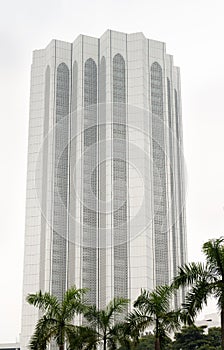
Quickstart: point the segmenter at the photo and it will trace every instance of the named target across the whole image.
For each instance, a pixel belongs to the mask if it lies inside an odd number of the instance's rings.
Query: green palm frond
[[[102,329],[104,326],[105,321],[105,317],[103,313],[103,310],[98,310],[96,306],[97,305],[90,305],[92,306],[88,306],[84,314],[85,319],[89,322],[90,327],[94,328],[95,329],[99,327]]]
[[[66,339],[68,342],[68,344],[72,337],[76,338],[78,335],[79,331],[79,327],[72,324],[67,323],[64,325],[65,335]]]
[[[207,305],[207,301],[208,299],[212,294],[213,285],[209,283],[208,283],[206,279],[203,280],[203,279],[196,282],[186,296],[185,301],[183,304],[183,309],[194,319],[196,316],[198,312],[202,310],[204,304]]]
[[[51,312],[51,315],[59,315],[60,311],[60,304],[56,297],[52,295],[49,293],[43,293],[40,291],[37,293],[33,294],[29,294],[26,299],[29,304],[34,306],[38,308],[44,312]]]
[[[65,343],[69,344],[72,338],[77,332],[77,326],[73,325],[74,314],[83,312],[85,308],[83,301],[83,297],[86,291],[85,289],[77,289],[73,287],[66,292],[61,303],[55,296],[48,293],[42,293],[41,291],[35,294],[29,294],[27,298],[28,303],[40,309],[43,313],[43,315],[37,323],[35,330],[30,342],[30,350],[45,350],[50,341],[54,340],[58,346],[64,345]],[[80,348],[81,350],[81,343]]]
[[[209,240],[208,242],[204,243],[202,250],[206,257],[207,262],[217,275],[220,275],[221,278],[224,278],[224,237],[220,237],[222,238]]]
[[[196,281],[202,279],[211,279],[211,275],[210,273],[207,265],[202,263],[196,263],[192,263],[183,265],[183,266],[178,268],[178,274],[174,279],[173,283],[172,284],[173,287],[178,288],[181,286],[187,286],[191,285]]]
[[[217,300],[217,305],[220,310],[223,308],[224,308],[224,283],[223,281],[219,281],[215,283],[215,286],[213,292],[214,295]]]
[[[68,348],[69,350],[76,349],[88,349],[88,350],[96,348],[96,344],[98,340],[98,335],[96,331],[88,327],[80,326],[78,326],[80,327],[68,325],[70,326],[66,326],[66,332],[68,343]]]
[[[154,320],[154,318],[150,315],[148,315],[141,311],[137,308],[135,308],[134,310],[127,315],[124,325],[125,329],[125,332],[128,334],[134,335],[134,337],[138,337],[140,334],[140,332],[144,331]]]
[[[107,340],[107,348],[110,350],[116,350],[118,347],[118,343],[117,338],[110,334],[109,333]]]
[[[86,309],[86,305],[84,300],[83,302],[83,298],[87,291],[87,289],[78,289],[74,286],[72,287],[66,291],[62,302],[62,316],[68,321],[72,320],[75,314],[78,313],[83,313]]]
[[[181,328],[181,310],[176,310],[178,311],[172,310],[163,315],[161,322],[162,328],[166,330],[169,334],[170,333],[173,331],[175,331]]]
[[[118,340],[121,335],[121,324],[116,318],[116,316],[122,315],[126,309],[129,301],[123,298],[114,298],[106,307],[105,309],[99,309],[95,306],[88,306],[88,307],[84,314],[85,319],[89,322],[89,327],[96,332],[97,336],[97,342],[98,342],[105,339],[109,349],[116,349],[117,347]]]
[[[102,330],[104,330],[109,327],[114,321],[114,317],[115,319],[116,315],[122,314],[125,310],[129,301],[127,299],[121,298],[115,298],[107,305],[105,310],[99,310],[95,305],[93,306],[89,306],[84,314],[85,318],[90,322],[91,327],[98,328]]]
[[[32,337],[31,338],[29,346],[31,350],[45,350],[52,337],[56,336],[57,325],[57,321],[53,319],[50,319],[45,316],[41,317],[43,318],[40,318],[36,325],[34,333]]]
[[[190,286],[191,288],[187,294],[183,305],[183,309],[181,314],[181,318],[185,323],[192,324],[198,312],[201,311],[203,306],[207,304],[207,301],[210,296],[214,296],[217,300],[217,304],[221,311],[222,316],[224,312],[224,237],[220,237],[219,239],[211,239],[204,244],[202,249],[206,259],[206,264],[196,263],[186,264],[179,268],[178,275],[174,278],[173,287],[178,288],[181,286]],[[224,350],[224,321],[221,315],[222,341],[222,347]]]
[[[115,298],[107,305],[106,309],[106,313],[109,319],[113,316],[120,314],[124,312],[129,302],[129,300],[124,298],[117,298],[119,297]]]
[[[134,303],[135,308],[129,316],[128,322],[130,328],[132,324],[133,329],[129,328],[131,333],[134,330],[139,329],[139,333],[143,331],[150,325],[154,325],[154,333],[158,343],[165,339],[168,335],[170,331],[174,331],[179,329],[181,324],[180,319],[180,310],[175,311],[170,309],[170,304],[175,291],[174,286],[163,285],[165,286],[158,286],[152,291],[145,290],[141,290],[141,294]]]
[[[159,286],[154,289],[156,290],[151,291],[151,292],[147,290],[141,290],[141,294],[140,295],[134,303],[134,307],[136,307],[140,309],[143,313],[150,315],[159,315],[160,313],[167,312],[169,308],[170,304],[170,299],[172,295],[173,291],[173,290],[170,286],[166,285],[162,286]]]
[[[140,335],[140,329],[137,328],[135,324],[135,327],[134,324],[130,324],[127,319],[128,317],[122,322],[120,322],[114,325],[110,332],[110,339],[113,338],[117,341],[115,342],[118,343],[122,346],[122,349],[132,349],[132,344],[134,343],[138,343]],[[129,319],[130,321],[130,316]]]
[[[180,320],[181,324],[187,325],[189,326],[194,324],[194,318],[192,317],[191,316],[186,309],[182,308],[180,314]]]

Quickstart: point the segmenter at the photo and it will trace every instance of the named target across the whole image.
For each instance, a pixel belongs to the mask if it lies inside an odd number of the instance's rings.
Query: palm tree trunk
[[[159,321],[157,317],[156,320],[156,325],[155,340],[155,350],[160,350],[160,346],[159,331]]]
[[[224,307],[222,307],[221,314],[221,346],[222,350],[224,350]]]
[[[155,350],[160,350],[160,341],[159,337],[156,337],[155,342]]]
[[[103,349],[106,350],[106,336],[104,336],[103,339]]]

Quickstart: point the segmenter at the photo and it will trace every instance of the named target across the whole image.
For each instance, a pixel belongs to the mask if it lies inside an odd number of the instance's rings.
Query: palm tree
[[[186,264],[179,268],[177,277],[174,279],[173,286],[177,288],[181,286],[187,286],[192,287],[187,294],[185,302],[183,305],[184,310],[194,319],[199,311],[201,311],[205,303],[206,306],[209,297],[214,296],[217,300],[217,305],[220,310],[221,318],[221,331],[222,341],[221,348],[224,350],[224,237],[217,239],[212,239],[203,244],[202,250],[205,255],[206,263],[194,263]]]
[[[130,325],[135,333],[137,329],[140,332],[145,330],[148,326],[152,325],[154,326],[155,344],[155,350],[161,350],[161,345],[171,331],[174,331],[180,328],[180,311],[170,310],[170,305],[173,294],[173,289],[167,285],[157,287],[152,291],[142,290],[140,295],[134,303],[134,310],[130,313],[129,318]],[[130,328],[130,334],[132,333]]]
[[[116,349],[116,344],[119,338],[118,332],[119,326],[122,322],[121,321],[123,314],[127,309],[128,299],[120,298],[115,298],[109,302],[105,309],[99,309],[95,306],[89,306],[87,310],[84,315],[86,319],[89,323],[90,328],[96,331],[97,337],[96,343],[103,343],[103,349],[106,350],[107,346],[111,349]]]
[[[86,292],[86,289],[77,289],[73,287],[66,291],[62,301],[59,301],[57,297],[48,293],[43,293],[40,291],[34,294],[28,294],[27,299],[28,303],[40,309],[43,315],[37,322],[34,333],[31,338],[30,343],[30,350],[45,350],[50,341],[54,339],[60,350],[64,350],[65,343],[71,341],[69,340],[79,333],[77,327],[73,325],[73,321],[75,314],[83,313],[85,309],[85,306],[83,302],[83,297]]]

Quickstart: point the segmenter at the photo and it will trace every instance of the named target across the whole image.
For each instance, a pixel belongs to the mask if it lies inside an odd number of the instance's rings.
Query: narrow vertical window
[[[171,211],[171,227],[170,227],[172,238],[172,250],[173,268],[173,272],[172,270],[173,277],[177,275],[177,269],[178,265],[177,260],[178,249],[177,242],[177,233],[176,214],[175,210],[176,206],[176,202],[174,185],[175,181],[174,174],[174,169],[175,165],[174,160],[173,127],[172,113],[171,102],[171,84],[169,78],[167,78],[167,94],[168,110],[169,140],[168,139],[169,145],[169,156],[170,178],[170,187],[171,201],[170,205]],[[177,293],[174,293],[174,300],[175,308],[179,307],[178,306]]]
[[[99,256],[98,261],[99,269],[99,291],[98,295],[99,305],[100,308],[104,308],[106,305],[106,242],[105,236],[106,234],[106,143],[106,79],[106,60],[103,55],[100,62],[99,83],[99,129],[98,127],[99,133],[99,193],[99,228],[100,226],[99,235]]]
[[[52,293],[60,299],[63,297],[66,287],[66,259],[67,251],[66,253],[67,229],[68,231],[67,222],[67,208],[69,176],[68,171],[68,147],[69,139],[68,141],[69,133],[69,69],[65,63],[61,63],[57,68],[56,93],[56,113],[55,140],[54,181],[54,199],[53,222],[52,272]]]
[[[181,177],[182,171],[182,157],[180,141],[179,124],[179,111],[178,94],[176,89],[174,89],[175,107],[175,121],[176,133],[177,155],[177,167],[178,195],[178,212],[179,216],[178,220],[179,224],[179,230],[180,252],[180,265],[183,265],[185,262],[185,254],[184,233],[184,226],[185,228],[184,215],[185,209],[183,204],[182,191],[182,185],[183,181]],[[186,290],[182,289],[182,300],[184,300],[185,296],[185,291]]]
[[[125,62],[123,58],[119,53],[113,57],[113,227],[114,249],[114,296],[128,297],[128,267],[127,244],[127,180],[126,157],[127,150],[126,149],[126,99]]]
[[[179,122],[178,107],[178,98],[177,91],[178,90],[174,89],[175,99],[175,120],[176,124],[175,122],[176,126],[176,137],[178,141],[179,139]]]
[[[45,252],[46,230],[46,217],[47,203],[48,183],[48,179],[45,175],[42,180],[41,203],[41,229],[40,252],[40,289],[43,290],[45,289]],[[44,106],[44,115],[43,138],[43,143],[42,150],[43,154],[42,159],[42,169],[43,174],[48,174],[48,140],[47,136],[49,131],[49,117],[50,95],[50,68],[48,65],[45,72],[45,83]]]
[[[169,274],[167,260],[168,262],[168,248],[167,225],[167,219],[166,176],[165,153],[164,124],[163,91],[163,86],[162,67],[156,62],[154,62],[151,67],[151,95],[152,117],[152,143],[153,165],[153,189],[154,211],[154,226],[155,248],[155,261],[156,285],[162,285],[169,282]]]
[[[75,172],[77,159],[76,155],[77,149],[77,124],[78,86],[78,65],[77,61],[74,61],[72,68],[71,96],[71,106],[70,129],[70,150],[69,161],[70,173],[69,178],[70,184],[69,207],[69,211],[71,215],[69,222],[68,241],[68,256],[67,260],[68,268],[67,267],[68,273],[67,281],[68,288],[74,285],[74,283],[76,276],[76,269],[75,262],[77,258],[76,253],[75,244],[77,235],[76,228],[77,228],[75,219],[77,216],[78,212],[76,204],[77,199],[76,176],[74,176]]]
[[[72,112],[77,110],[77,96],[78,80],[78,66],[77,61],[74,61],[73,65],[72,80]]]
[[[97,224],[98,226],[97,209],[98,202],[97,197],[98,193],[97,188],[98,177],[97,164],[97,86],[97,67],[95,62],[91,57],[85,62],[84,73],[84,141],[83,172],[84,175],[83,180],[83,259],[82,282],[83,287],[89,288],[88,295],[88,302],[93,305],[97,305]]]
[[[183,204],[181,187],[182,181],[181,176],[182,172],[181,165],[182,156],[179,141],[179,122],[178,101],[178,96],[177,91],[178,90],[174,89],[175,99],[175,116],[176,134],[177,150],[178,154],[177,159],[177,170],[178,178],[177,180],[179,184],[178,188],[179,190],[179,209],[178,211],[179,215],[179,219],[180,239],[180,245],[181,257],[180,261],[181,265],[183,265],[185,261],[184,253],[185,249],[184,244],[184,234],[183,230],[184,226],[184,221],[183,212],[184,208],[182,206]]]

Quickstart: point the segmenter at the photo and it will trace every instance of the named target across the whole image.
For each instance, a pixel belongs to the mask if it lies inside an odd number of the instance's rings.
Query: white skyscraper
[[[115,296],[122,296],[134,301],[142,288],[151,289],[158,285],[170,282],[176,273],[178,266],[186,262],[186,246],[184,192],[184,176],[182,149],[181,99],[179,69],[173,65],[173,57],[167,54],[165,44],[157,41],[146,39],[142,33],[127,34],[107,30],[100,39],[81,35],[72,43],[54,40],[44,49],[34,51],[31,76],[30,115],[27,184],[26,219],[21,349],[25,350],[39,315],[37,310],[25,302],[26,294],[40,290],[49,291],[61,298],[66,288],[72,285],[89,288],[88,298],[90,303],[103,307]],[[174,301],[175,306],[179,304],[183,296],[179,292]]]

